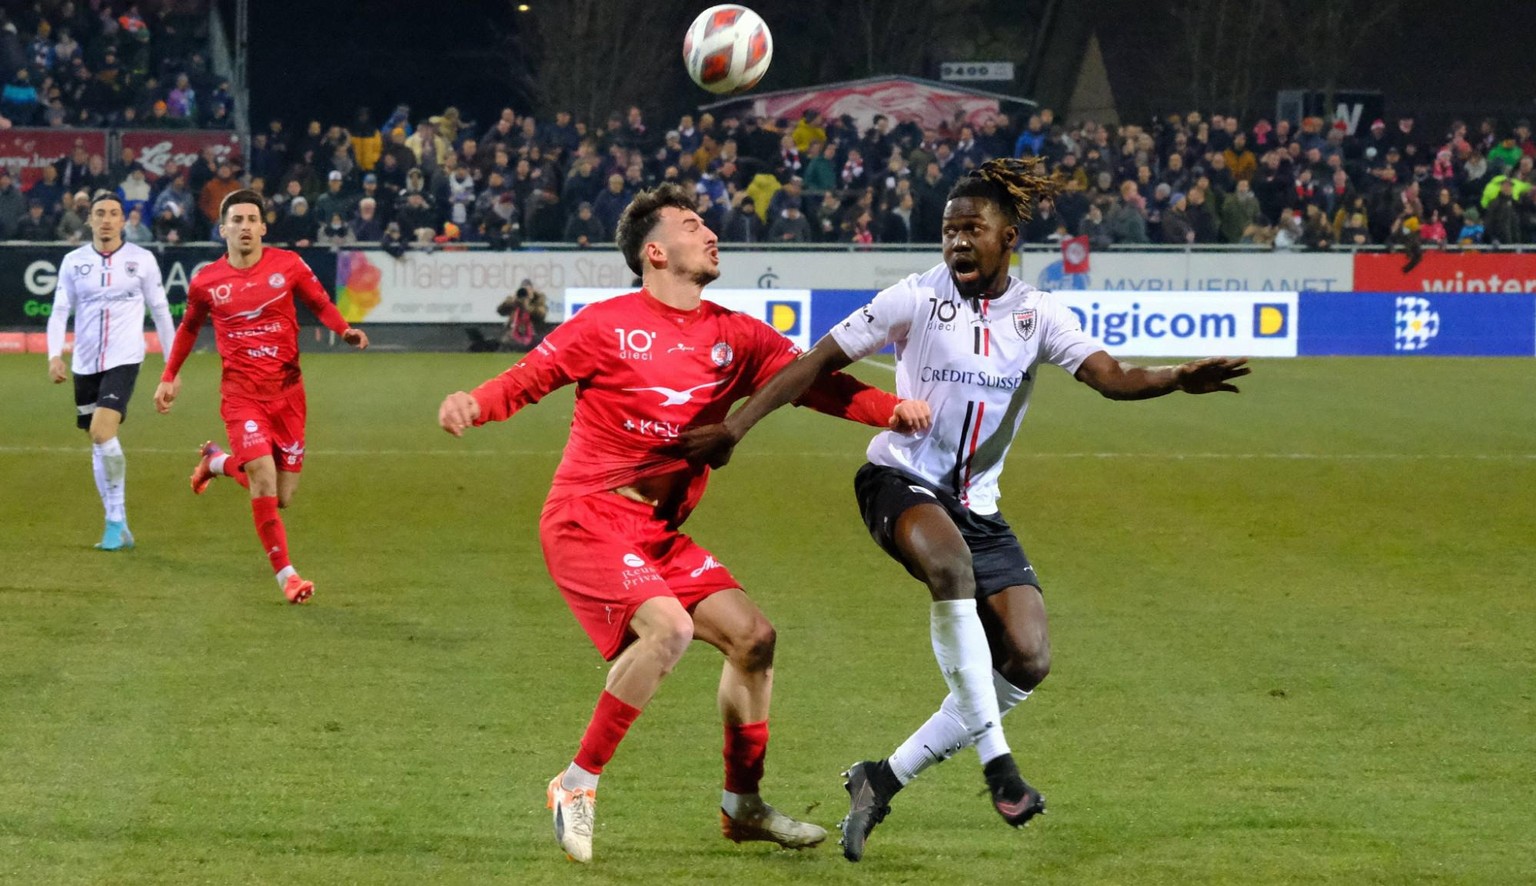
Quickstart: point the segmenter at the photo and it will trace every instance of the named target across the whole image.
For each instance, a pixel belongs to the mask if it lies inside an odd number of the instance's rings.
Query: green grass
[[[312,606],[284,606],[255,540],[242,490],[222,482],[199,500],[184,485],[197,443],[218,433],[214,357],[194,355],[174,414],[152,414],[153,357],[123,433],[137,551],[111,556],[92,550],[102,519],[66,388],[47,385],[42,357],[0,357],[0,882],[24,883],[1042,882],[1047,883],[1528,883],[1536,866],[1536,595],[1536,361],[1306,360],[1260,362],[1243,395],[1113,404],[1047,370],[1004,481],[1004,506],[1044,578],[1053,625],[1055,673],[1007,724],[1026,775],[1049,797],[1050,815],[1022,833],[1005,828],[984,800],[973,754],[934,770],[900,796],[860,866],[846,865],[834,845],[799,854],[727,843],[718,836],[719,730],[713,699],[719,656],[695,647],[637,724],[604,781],[594,866],[576,870],[553,845],[543,785],[570,758],[605,671],[544,573],[534,526],[569,420],[568,394],[456,442],[434,426],[439,397],[502,369],[497,355],[311,355],[309,461],[296,507],[285,514],[295,559],[319,587]],[[831,827],[846,809],[837,773],[853,759],[886,754],[944,694],[927,642],[926,594],[865,537],[850,492],[866,429],[789,410],[753,433],[687,528],[739,576],[780,629],[777,684],[766,794],[779,805]],[[890,385],[888,370],[862,366],[865,377]]]

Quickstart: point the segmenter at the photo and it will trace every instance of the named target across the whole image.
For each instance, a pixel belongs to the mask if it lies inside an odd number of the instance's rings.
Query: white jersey
[[[927,401],[934,415],[931,429],[915,436],[885,431],[873,439],[866,452],[871,463],[898,469],[954,493],[970,510],[983,515],[997,512],[998,482],[1006,455],[1029,404],[1038,363],[1053,363],[1073,374],[1088,356],[1103,348],[1083,332],[1075,314],[1048,294],[1011,277],[1007,291],[991,300],[963,298],[955,288],[947,266],[942,263],[922,274],[909,276],[877,294],[872,301],[829,332],[847,355],[857,360],[895,344],[897,396]]]
[[[156,256],[141,246],[125,242],[114,253],[102,255],[90,244],[67,253],[60,265],[54,301],[47,328],[48,351],[50,358],[62,355],[69,316],[73,311],[75,336],[72,366],[74,374],[94,374],[122,365],[144,362],[144,319],[148,306],[164,353],[168,358],[175,332]]]

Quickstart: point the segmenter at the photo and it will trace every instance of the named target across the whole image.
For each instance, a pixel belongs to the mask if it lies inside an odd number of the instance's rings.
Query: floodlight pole
[[[242,136],[248,137],[251,131],[250,122],[250,99],[248,75],[248,34],[249,0],[235,0],[235,32],[233,57],[236,125]]]

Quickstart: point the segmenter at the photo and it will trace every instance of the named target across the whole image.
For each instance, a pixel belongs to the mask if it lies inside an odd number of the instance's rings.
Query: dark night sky
[[[372,0],[361,4],[310,0],[250,0],[250,64],[253,126],[273,116],[282,116],[293,126],[302,126],[301,117],[318,117],[324,122],[349,123],[358,105],[370,106],[378,124],[403,100],[421,117],[455,103],[484,117],[515,100],[496,69],[509,67],[490,54],[493,27],[514,32],[519,14],[505,0]]]
[[[515,32],[520,16],[506,0],[370,0],[365,4],[287,0],[252,0],[251,5],[253,121],[259,122],[279,113],[297,127],[310,115],[328,122],[348,122],[357,104],[371,105],[377,123],[400,101],[409,102],[418,116],[454,104],[483,119],[502,106],[528,100],[508,87],[508,63],[497,58],[490,40],[492,31]],[[1385,91],[1390,114],[1415,105],[1440,115],[1463,109],[1470,114],[1536,115],[1536,56],[1525,45],[1536,30],[1536,2],[1463,2],[1450,7],[1441,0],[1407,0],[1397,34],[1369,42],[1348,85]],[[1163,4],[1141,0],[1096,0],[1099,23],[1114,86],[1123,105],[1165,107],[1184,93],[1178,77],[1159,61],[1177,42],[1177,25]],[[794,52],[793,46],[779,45],[777,53]]]

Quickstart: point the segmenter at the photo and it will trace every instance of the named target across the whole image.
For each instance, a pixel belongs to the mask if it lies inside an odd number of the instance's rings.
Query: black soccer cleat
[[[890,812],[890,800],[902,786],[886,762],[861,761],[852,765],[845,773],[845,787],[850,797],[850,809],[848,814],[839,824],[844,857],[851,862],[861,861],[868,835]]]
[[[1016,828],[1024,826],[1037,814],[1046,814],[1044,796],[1023,780],[1011,755],[1006,754],[987,763],[984,770],[993,806],[1008,824]]]

